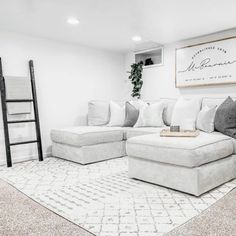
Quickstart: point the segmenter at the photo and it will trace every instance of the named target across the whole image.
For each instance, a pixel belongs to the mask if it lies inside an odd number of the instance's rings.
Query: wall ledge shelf
[[[146,69],[155,67],[164,65],[163,64],[163,47],[157,47],[153,48],[137,51],[134,52],[135,59],[135,63],[137,63],[141,61],[143,61],[144,65],[143,68]],[[150,60],[154,63],[150,65],[145,65],[145,61],[148,59],[152,59]]]

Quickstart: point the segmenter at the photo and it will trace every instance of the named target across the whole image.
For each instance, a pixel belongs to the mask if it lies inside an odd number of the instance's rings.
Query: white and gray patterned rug
[[[16,164],[12,168],[0,167],[0,177],[36,201],[60,215],[70,220],[93,233],[100,236],[158,236],[163,234],[182,224],[197,215],[220,199],[236,186],[236,180],[227,183],[200,197],[196,197],[158,186],[127,178],[127,158],[120,158],[84,166],[74,163],[55,158],[48,158],[44,162],[32,161]]]

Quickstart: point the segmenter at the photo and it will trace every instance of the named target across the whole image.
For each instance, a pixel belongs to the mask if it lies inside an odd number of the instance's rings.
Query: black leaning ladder
[[[39,161],[43,161],[42,145],[40,127],[39,116],[37,98],[36,92],[35,79],[33,62],[31,59],[29,62],[30,77],[32,93],[32,99],[7,99],[6,96],[6,89],[5,80],[3,74],[1,58],[0,59],[0,85],[1,97],[2,113],[4,129],[5,141],[6,153],[7,167],[11,167],[12,165],[11,150],[11,146],[20,145],[26,144],[37,143],[38,155],[38,157]],[[8,125],[12,124],[21,123],[31,123],[29,122],[33,122],[35,123],[36,135],[36,140],[32,140],[20,142],[10,143],[9,133],[9,129]],[[20,120],[8,121],[7,108],[7,103],[21,103],[24,102],[31,102],[33,103],[34,115],[34,119],[24,120]]]

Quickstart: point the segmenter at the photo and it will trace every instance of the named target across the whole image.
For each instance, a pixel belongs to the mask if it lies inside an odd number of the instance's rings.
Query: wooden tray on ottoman
[[[194,131],[187,130],[178,132],[172,132],[168,129],[164,129],[160,132],[160,136],[163,137],[197,137],[199,135],[199,131],[198,130]]]

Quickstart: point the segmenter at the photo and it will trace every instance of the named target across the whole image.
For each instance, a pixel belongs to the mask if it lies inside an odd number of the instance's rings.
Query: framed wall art
[[[176,65],[175,72],[175,84],[177,88],[186,87],[205,86],[210,85],[227,84],[231,84],[236,83],[236,37],[232,37],[213,41],[189,46],[176,49],[175,60]]]

